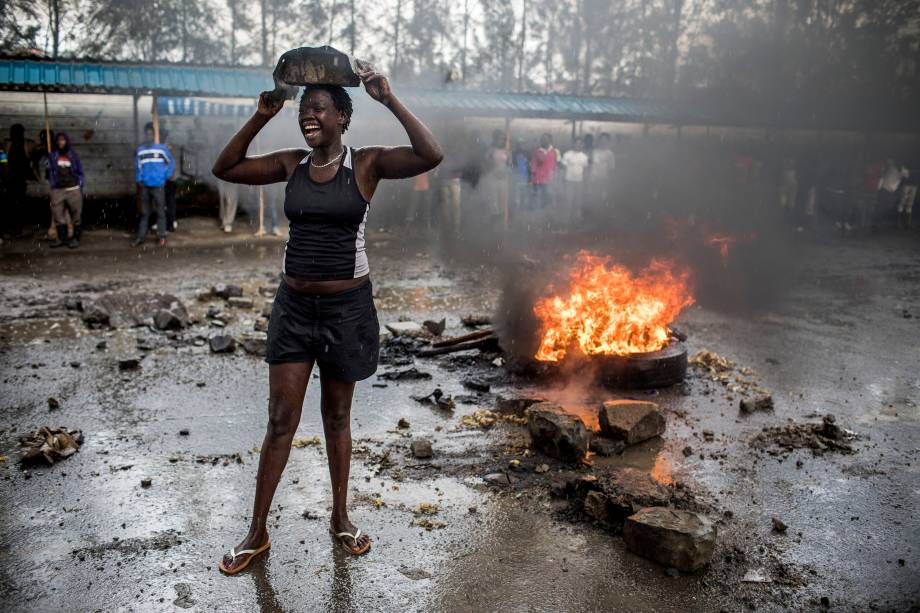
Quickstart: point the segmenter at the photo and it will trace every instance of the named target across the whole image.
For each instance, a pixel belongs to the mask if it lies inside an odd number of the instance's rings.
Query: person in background
[[[141,245],[145,242],[148,231],[152,205],[156,205],[158,222],[156,231],[159,246],[166,246],[166,228],[165,183],[174,172],[175,162],[167,147],[154,142],[154,130],[151,122],[145,125],[145,142],[138,146],[135,153],[136,179],[140,189],[141,212],[135,246]]]
[[[602,206],[606,206],[610,198],[610,188],[616,166],[615,161],[615,155],[612,149],[611,137],[608,132],[600,133],[593,156],[593,162],[591,166],[590,180],[593,187],[593,191],[599,200]]]
[[[784,219],[789,220],[794,214],[798,190],[798,181],[795,158],[783,158],[781,171],[780,184],[779,203]]]
[[[441,215],[443,220],[442,229],[448,231],[453,231],[455,237],[461,227],[461,204],[462,200],[461,183],[465,166],[465,150],[459,152],[455,149],[448,154],[438,173],[440,180],[440,189]]]
[[[578,221],[581,217],[581,210],[583,199],[584,184],[589,164],[589,158],[584,149],[584,139],[579,137],[574,140],[574,146],[562,156],[562,163],[565,169],[564,176],[565,187],[566,215],[570,221]]]
[[[875,218],[877,223],[885,223],[893,217],[898,207],[898,192],[907,170],[896,164],[893,159],[889,158],[885,160],[885,166],[878,181],[877,188],[876,213]]]
[[[82,232],[81,220],[85,179],[80,157],[72,147],[69,136],[64,132],[59,132],[55,139],[55,146],[48,158],[48,180],[50,185],[52,217],[57,229],[57,238],[50,244],[51,248],[61,247],[66,243],[71,250],[79,246]],[[67,211],[74,229],[71,238],[67,243],[68,229]]]
[[[912,210],[914,202],[916,198],[917,189],[916,164],[910,164],[914,171],[912,174],[907,168],[902,168],[902,174],[903,178],[901,188],[901,195],[898,201],[898,228],[912,228]]]
[[[239,200],[239,187],[236,183],[231,183],[218,179],[218,189],[220,201],[219,215],[220,219],[220,223],[225,233],[231,233],[233,229],[233,224],[236,217]]]
[[[548,133],[544,133],[540,139],[540,146],[534,150],[530,158],[531,180],[535,198],[536,208],[541,210],[550,205],[553,199],[552,189],[555,178],[557,163],[557,153],[552,144],[552,136]]]
[[[522,139],[516,139],[512,153],[514,184],[514,194],[515,208],[519,211],[524,209],[528,205],[527,200],[529,196],[530,171],[529,156]]]
[[[19,232],[24,217],[26,197],[26,182],[36,179],[31,162],[31,158],[35,148],[34,141],[25,138],[25,127],[19,123],[11,125],[9,133],[10,137],[4,148],[7,154],[6,173],[5,180],[6,194],[2,205],[3,209],[0,216],[6,226],[4,232]]]
[[[271,226],[270,233],[275,236],[280,236],[281,232],[279,226],[279,221],[284,213],[283,209],[285,194],[285,183],[278,182],[261,186],[264,203],[267,215],[263,215],[270,221]],[[260,230],[264,231],[264,219],[263,226]]]
[[[486,153],[483,181],[486,188],[488,213],[492,221],[498,220],[502,224],[506,224],[509,200],[509,182],[510,156],[507,146],[505,133],[497,129],[493,134],[492,143]]]

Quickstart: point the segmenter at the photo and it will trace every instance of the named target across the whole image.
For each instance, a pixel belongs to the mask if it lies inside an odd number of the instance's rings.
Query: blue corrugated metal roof
[[[239,109],[217,109],[213,111],[185,112],[180,99],[190,96],[255,98],[259,92],[273,87],[273,81],[267,69],[169,65],[151,65],[73,61],[46,61],[15,59],[0,59],[0,90],[51,91],[77,93],[150,94],[173,97],[170,104],[160,103],[160,111],[172,114],[239,114]],[[460,90],[401,90],[400,94],[412,108],[424,111],[457,113],[470,116],[546,117],[651,122],[670,122],[678,119],[675,109],[662,101],[616,98],[605,98],[517,93],[491,93]]]

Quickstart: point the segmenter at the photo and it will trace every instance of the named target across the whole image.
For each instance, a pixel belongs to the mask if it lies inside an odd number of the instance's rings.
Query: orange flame
[[[669,337],[668,326],[683,309],[694,302],[689,289],[689,272],[677,272],[674,263],[655,259],[637,275],[604,257],[595,256],[583,251],[578,254],[576,263],[569,272],[569,295],[555,295],[539,299],[533,311],[541,323],[541,342],[535,358],[541,361],[561,361],[573,347],[585,355],[622,355],[655,351],[664,347]]]

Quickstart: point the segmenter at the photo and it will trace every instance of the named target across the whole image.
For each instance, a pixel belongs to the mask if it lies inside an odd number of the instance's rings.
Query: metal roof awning
[[[158,95],[163,98],[157,103],[159,112],[166,115],[209,115],[240,116],[252,113],[252,105],[227,104],[191,99],[199,97],[247,98],[255,100],[259,93],[274,87],[270,71],[264,68],[208,67],[185,65],[74,61],[58,61],[0,58],[0,90],[49,92]],[[669,123],[679,120],[675,108],[666,102],[640,99],[583,97],[552,94],[478,92],[459,89],[426,90],[400,88],[400,95],[410,107],[420,111],[458,116],[550,118],[554,119]],[[356,107],[371,103],[363,96],[354,96]]]

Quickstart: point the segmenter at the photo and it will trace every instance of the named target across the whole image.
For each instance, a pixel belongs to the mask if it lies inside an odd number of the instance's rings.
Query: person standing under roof
[[[6,192],[2,205],[4,209],[0,213],[0,218],[4,225],[4,232],[18,233],[21,227],[25,212],[26,192],[27,181],[36,179],[30,160],[36,143],[25,137],[25,127],[19,123],[11,125],[9,133],[10,138],[5,147],[7,158],[4,181]]]
[[[562,162],[565,169],[564,177],[565,187],[566,210],[565,215],[571,223],[580,220],[585,180],[590,159],[584,149],[584,140],[579,136],[574,142],[574,147],[563,155]]]
[[[55,147],[48,157],[48,179],[51,191],[51,202],[52,216],[57,229],[57,238],[50,245],[51,249],[66,245],[72,249],[79,246],[82,230],[81,219],[85,178],[80,157],[72,147],[68,134],[60,131],[55,138]],[[73,233],[69,242],[67,241],[68,229],[67,212],[73,225]]]
[[[152,122],[145,125],[145,142],[138,146],[135,156],[136,168],[136,180],[140,188],[141,204],[141,215],[136,239],[133,245],[138,246],[144,244],[148,232],[151,207],[156,204],[158,221],[156,231],[159,246],[166,246],[166,227],[165,184],[168,178],[173,174],[175,162],[167,147],[154,141],[154,132]]]
[[[552,136],[548,133],[544,133],[541,137],[539,146],[532,154],[530,163],[531,167],[531,176],[537,208],[543,210],[552,202],[552,192],[557,166],[557,158],[556,151],[552,144]]]

